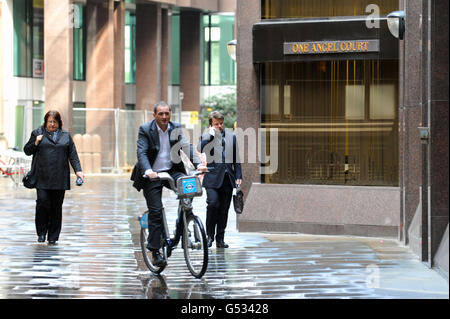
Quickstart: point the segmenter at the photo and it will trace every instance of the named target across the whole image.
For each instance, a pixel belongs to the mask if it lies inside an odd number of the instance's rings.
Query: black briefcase
[[[240,187],[240,185],[238,185],[236,189],[236,193],[237,194],[233,195],[233,203],[236,214],[242,214],[244,205],[244,195]]]

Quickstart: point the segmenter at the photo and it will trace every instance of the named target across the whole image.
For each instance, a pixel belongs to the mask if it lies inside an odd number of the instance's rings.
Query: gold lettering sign
[[[376,52],[380,52],[380,45],[379,40],[343,40],[339,41],[327,41],[305,42],[290,42],[284,43],[284,54],[287,55],[318,54],[345,53],[355,53]]]

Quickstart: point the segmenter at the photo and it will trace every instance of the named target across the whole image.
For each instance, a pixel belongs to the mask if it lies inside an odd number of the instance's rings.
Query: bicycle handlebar
[[[170,189],[177,193],[177,189],[175,186],[175,182],[173,178],[166,172],[157,173],[159,177],[150,179],[149,178],[147,175],[143,175],[143,177],[148,179],[151,181],[168,181],[170,186]],[[190,174],[186,175],[186,177],[195,177],[203,174],[207,172],[205,172],[194,170],[196,171],[191,171]]]

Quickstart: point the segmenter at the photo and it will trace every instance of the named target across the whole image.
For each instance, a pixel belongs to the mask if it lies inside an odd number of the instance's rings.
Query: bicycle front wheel
[[[208,252],[207,237],[201,219],[194,215],[191,215],[186,218],[186,224],[184,228],[182,245],[184,250],[184,254],[187,266],[192,275],[197,278],[201,278],[207,270],[208,262]]]

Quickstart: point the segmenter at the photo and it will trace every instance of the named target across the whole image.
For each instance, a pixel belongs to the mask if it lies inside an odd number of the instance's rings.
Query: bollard
[[[91,152],[96,153],[100,153],[102,152],[101,148],[102,150],[101,137],[97,134],[93,134],[91,138],[92,138],[92,150]]]
[[[97,173],[95,174],[101,173],[101,157],[100,153],[92,153],[92,167],[93,173]]]
[[[84,161],[84,167],[83,169],[85,173],[92,173],[93,171],[92,162],[92,153],[83,153]]]
[[[91,153],[95,150],[93,150],[92,139],[90,134],[85,134],[82,136],[83,140],[83,145],[84,147],[83,152],[86,153]]]
[[[76,134],[73,136],[73,140],[76,147],[78,153],[83,153],[84,151],[84,149],[83,138],[81,134]]]

